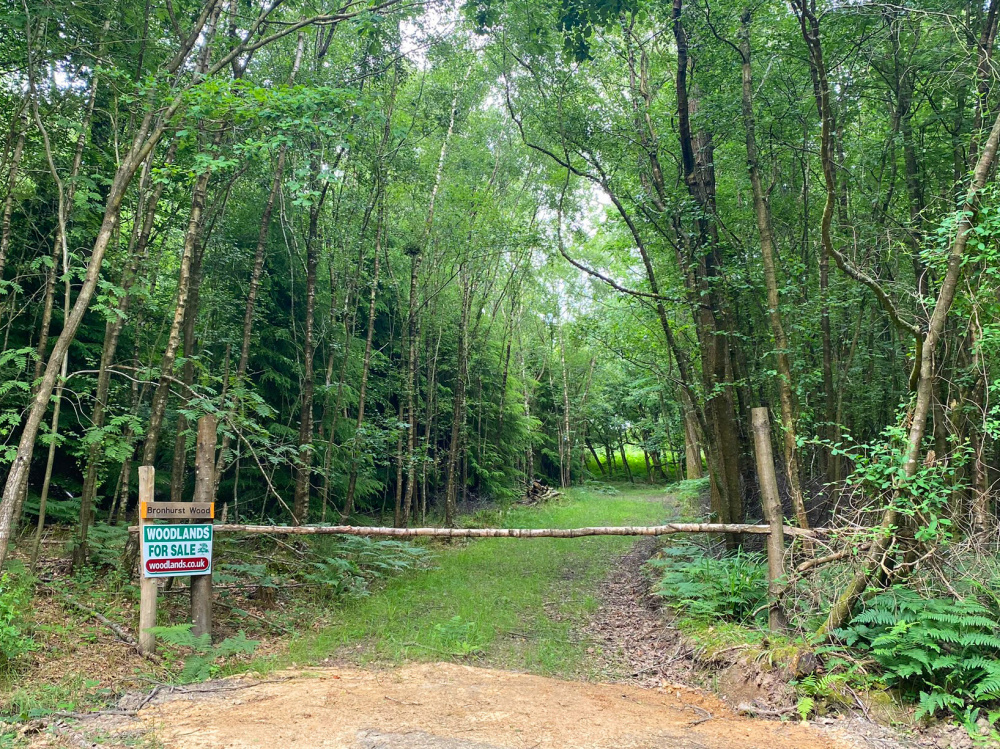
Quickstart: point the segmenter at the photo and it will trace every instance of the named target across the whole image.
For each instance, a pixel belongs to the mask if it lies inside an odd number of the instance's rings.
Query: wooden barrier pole
[[[780,598],[784,577],[784,543],[783,520],[771,446],[769,417],[767,407],[752,408],[752,426],[754,435],[756,460],[764,514],[769,526],[769,532],[767,544],[768,570],[769,627],[773,632],[787,629],[787,620],[780,604]]]
[[[672,523],[658,526],[620,526],[542,529],[514,528],[441,528],[429,527],[407,528],[368,526],[293,526],[220,524],[213,527],[213,533],[239,533],[273,535],[349,535],[373,537],[499,538],[577,538],[595,536],[658,536],[687,533],[696,533],[768,535],[772,531],[770,525],[729,523]],[[793,526],[783,526],[784,535],[818,538],[829,532],[826,528],[801,529]],[[137,532],[137,527],[130,527],[129,532]]]
[[[217,421],[213,415],[204,415],[198,421],[195,466],[195,483],[193,503],[213,503],[215,456],[217,433]],[[212,633],[212,574],[190,576],[192,634],[196,636]]]
[[[139,527],[140,561],[140,604],[138,642],[140,653],[144,655],[153,653],[155,649],[155,635],[149,630],[156,625],[157,599],[158,589],[156,579],[146,577],[141,553],[142,541],[142,528],[147,522],[140,511]],[[152,502],[154,498],[154,488],[155,470],[153,466],[140,466],[138,470],[139,486],[139,503]]]

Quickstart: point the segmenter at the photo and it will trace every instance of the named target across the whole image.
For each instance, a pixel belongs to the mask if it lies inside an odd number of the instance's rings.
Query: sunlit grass
[[[268,669],[292,663],[317,663],[329,658],[364,664],[393,664],[409,660],[463,659],[476,663],[544,674],[592,676],[595,660],[586,650],[591,646],[580,638],[579,630],[596,608],[598,584],[618,557],[629,549],[634,539],[626,537],[596,537],[576,539],[484,539],[432,545],[437,555],[436,569],[394,577],[369,597],[338,605],[328,626],[296,638],[285,655],[254,666]],[[571,489],[561,498],[540,507],[516,508],[504,514],[506,527],[565,527],[659,523],[674,513],[662,503],[668,496],[664,487],[617,487],[621,489]]]
[[[618,447],[614,449],[609,463],[604,448],[595,445],[601,462],[600,468],[591,454],[587,454],[587,468],[594,477],[618,481],[628,480],[628,475]],[[651,471],[655,481],[663,482],[651,461],[648,469],[641,446],[626,445],[625,450],[629,470],[635,482],[647,482]],[[668,451],[661,455],[663,469],[671,482],[679,478],[682,454]]]

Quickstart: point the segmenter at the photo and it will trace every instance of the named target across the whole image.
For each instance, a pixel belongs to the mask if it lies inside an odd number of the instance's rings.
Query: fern
[[[174,646],[190,648],[193,652],[186,657],[179,679],[182,683],[203,681],[211,677],[216,669],[216,661],[221,658],[241,653],[253,653],[259,641],[249,640],[241,630],[235,637],[228,637],[217,645],[212,644],[210,634],[196,636],[191,632],[192,624],[179,624],[181,625],[155,627],[150,629],[153,634]]]
[[[835,633],[842,642],[869,652],[883,670],[886,684],[899,690],[903,696],[918,702],[917,718],[933,716],[941,711],[959,715],[979,705],[1000,701],[1000,627],[992,611],[974,598],[961,599],[923,598],[911,590],[900,587],[871,599],[864,610],[857,615],[850,626]]]
[[[766,616],[764,609],[767,593],[766,567],[761,555],[741,551],[718,558],[709,555],[702,546],[690,542],[681,542],[666,548],[659,557],[652,559],[648,564],[661,575],[654,592],[665,599],[671,607],[683,610],[694,618],[715,620],[719,618],[743,623],[757,616]]]
[[[804,696],[797,701],[796,710],[802,722],[806,722],[813,711],[815,707],[815,701],[812,697]]]

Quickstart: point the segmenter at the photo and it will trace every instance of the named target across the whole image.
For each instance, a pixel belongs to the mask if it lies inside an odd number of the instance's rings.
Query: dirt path
[[[677,687],[646,689],[625,685],[587,684],[446,663],[419,664],[382,672],[333,668],[278,675],[280,681],[256,682],[242,689],[183,696],[141,711],[139,721],[165,749],[231,749],[255,747],[336,747],[346,749],[687,749],[846,749],[851,745],[809,727],[745,719],[733,715],[723,703],[698,691]]]
[[[345,664],[278,673],[265,680],[243,678],[159,691],[151,701],[141,693],[125,696],[117,708],[128,711],[145,704],[136,717],[106,716],[54,727],[56,736],[39,737],[34,746],[153,746],[164,749],[320,748],[369,749],[706,749],[850,749],[871,744],[815,727],[738,717],[726,703],[702,691],[673,684],[691,677],[679,640],[649,601],[641,568],[653,548],[642,541],[617,562],[602,585],[600,610],[578,633],[600,645],[603,677],[628,683],[577,682],[452,663],[422,663],[381,670],[366,670]]]

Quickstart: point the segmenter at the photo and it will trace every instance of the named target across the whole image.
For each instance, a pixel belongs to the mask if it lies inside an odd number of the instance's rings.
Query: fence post
[[[217,422],[215,416],[208,414],[198,419],[195,467],[195,483],[193,503],[209,503],[213,502],[215,457],[217,433]],[[190,576],[192,634],[196,636],[212,633],[212,574]]]
[[[767,544],[768,567],[769,627],[773,632],[787,628],[787,621],[779,601],[783,586],[784,570],[784,541],[783,520],[772,451],[768,409],[764,407],[752,408],[752,425],[755,443],[755,452],[764,516],[770,527]]]
[[[146,578],[142,557],[143,528],[147,523],[140,509],[139,527],[139,540],[140,552],[139,556],[140,596],[139,629],[138,638],[139,650],[141,654],[152,654],[155,649],[155,636],[149,629],[156,626],[157,599],[158,591],[156,578]],[[139,466],[138,471],[140,508],[142,504],[152,502],[154,498],[154,488],[155,470],[153,466]]]

